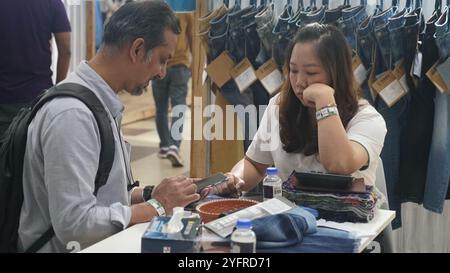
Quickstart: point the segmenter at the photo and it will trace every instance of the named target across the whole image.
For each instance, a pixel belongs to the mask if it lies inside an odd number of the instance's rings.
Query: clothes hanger
[[[438,17],[439,16],[441,15],[442,5],[442,0],[435,0],[435,11]]]

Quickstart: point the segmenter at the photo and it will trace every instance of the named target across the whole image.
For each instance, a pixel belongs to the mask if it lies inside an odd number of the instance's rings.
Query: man
[[[135,188],[128,193],[127,186],[134,182],[131,175],[129,154],[120,129],[123,107],[117,95],[122,89],[133,95],[140,95],[151,80],[156,77],[163,78],[166,74],[166,66],[174,51],[179,31],[178,20],[167,5],[162,1],[130,2],[121,7],[110,19],[105,28],[102,46],[96,56],[90,62],[82,62],[76,70],[64,81],[81,84],[89,88],[103,103],[109,113],[115,139],[115,158],[107,183],[99,189],[97,196],[93,195],[95,178],[101,146],[99,132],[92,112],[79,100],[71,98],[57,98],[42,107],[29,127],[24,164],[23,188],[24,196],[19,229],[19,250],[25,250],[52,225],[56,235],[39,252],[67,252],[67,245],[77,243],[84,248],[134,224],[150,221],[154,216],[171,214],[173,208],[179,206],[183,207],[199,199],[193,180],[182,176],[165,179],[151,191],[144,193],[142,188]]]
[[[5,132],[14,117],[22,107],[34,100],[43,90],[47,89],[53,85],[51,66],[52,61],[51,42],[52,34],[54,35],[58,51],[56,82],[62,81],[66,76],[68,69],[71,55],[70,46],[70,26],[64,6],[61,0],[37,0],[33,1],[23,0],[1,0],[0,5],[0,36],[2,40],[0,44],[0,136]]]
[[[156,120],[157,130],[160,140],[160,149],[157,156],[160,158],[165,158],[169,159],[174,167],[183,167],[183,161],[180,154],[184,116],[186,108],[186,99],[188,91],[188,81],[190,77],[190,57],[192,45],[192,41],[194,17],[192,13],[176,13],[180,21],[181,29],[174,56],[168,64],[167,75],[164,79],[156,79],[152,81],[153,96],[155,101],[156,111]],[[173,113],[170,129],[168,123],[168,110],[169,98],[172,108]]]

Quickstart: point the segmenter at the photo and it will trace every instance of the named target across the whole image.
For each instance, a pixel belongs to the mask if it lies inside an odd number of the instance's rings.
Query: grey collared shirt
[[[70,246],[79,246],[84,248],[110,236],[127,227],[131,219],[130,196],[126,186],[132,181],[129,155],[121,133],[120,124],[124,107],[114,92],[107,84],[86,62],[82,62],[75,72],[71,73],[64,82],[71,82],[84,85],[96,94],[109,111],[115,140],[115,159],[107,183],[99,189],[97,196],[93,195],[95,178],[98,166],[101,144],[96,121],[91,111],[79,100],[72,98],[57,98],[44,105],[29,126],[27,144],[25,155],[23,178],[24,200],[20,218],[19,237],[19,250],[27,249],[52,225],[56,234],[53,239],[42,248],[39,252],[65,252],[72,250]]]

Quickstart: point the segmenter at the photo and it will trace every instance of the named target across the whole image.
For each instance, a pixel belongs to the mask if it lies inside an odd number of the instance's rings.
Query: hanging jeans
[[[272,31],[274,27],[274,16],[273,11],[274,6],[275,5],[271,4],[255,16],[255,20],[257,25],[257,32],[261,42],[261,48],[260,55],[258,59],[260,63],[264,63],[272,57],[273,43],[273,36]]]
[[[434,127],[428,167],[427,181],[426,181],[424,197],[424,207],[427,209],[437,213],[442,213],[450,178],[450,94],[443,94],[436,89],[434,123]]]
[[[389,19],[388,27],[389,35],[389,43],[391,48],[390,52],[392,52],[388,61],[388,65],[391,69],[398,62],[404,58],[404,46],[405,34],[404,30],[405,20],[404,16],[407,10],[402,10],[404,11],[398,13],[394,16]]]
[[[198,19],[199,25],[199,32],[198,34],[200,38],[202,45],[205,50],[208,62],[208,64],[211,60],[211,55],[208,42],[208,34],[210,31],[210,23],[216,18],[222,18],[226,14],[228,10],[225,5],[221,6],[205,16]],[[220,30],[217,31],[220,32]]]
[[[436,22],[436,32],[435,37],[437,46],[439,50],[439,55],[442,60],[447,59],[450,55],[450,21],[449,17],[450,17],[449,7],[446,7],[446,8],[445,12],[441,15],[440,19]]]
[[[442,213],[445,200],[448,189],[450,176],[450,95],[441,93],[436,89],[434,123],[434,127],[428,167],[428,171],[424,197],[424,207],[436,213]],[[443,13],[441,17],[436,23],[436,35],[435,33],[436,44],[439,50],[439,55],[441,59],[448,57],[448,53],[450,46],[450,40],[448,40],[449,34],[448,9]]]
[[[394,10],[395,9],[391,8],[373,17],[374,34],[377,47],[377,63],[375,63],[376,75],[391,69],[391,60],[390,62],[391,52],[392,48],[391,47],[389,31],[388,24],[389,26],[389,19],[394,15]]]
[[[366,10],[364,6],[355,6],[357,7],[347,8],[342,10],[342,17],[339,21],[339,27],[345,36],[347,41],[353,50],[356,51],[356,32],[358,28],[364,19],[367,18],[367,14]]]
[[[326,10],[325,13],[325,17],[323,23],[326,24],[335,25],[333,26],[339,27],[339,21],[342,17],[342,10],[346,8],[348,8],[351,6],[344,5],[346,6],[342,5],[334,9]]]
[[[372,58],[375,48],[376,50],[375,44],[375,40],[372,34],[373,32],[373,17],[369,17],[364,20],[358,28],[357,31],[356,42],[357,40],[357,53],[366,69],[370,69],[372,66]]]
[[[276,62],[280,68],[284,65],[285,61],[285,56],[286,50],[290,42],[287,36],[288,28],[288,23],[291,18],[292,20],[292,9],[287,8],[283,13],[279,16],[278,21],[273,30],[274,41],[273,42],[273,56]]]
[[[412,81],[411,77],[407,73],[407,81],[410,88],[410,102],[409,111],[404,134],[406,136],[401,144],[401,154],[398,190],[398,194],[402,202],[414,202],[420,204],[423,202],[428,163],[433,130],[434,114],[434,101],[435,87],[425,74],[438,59],[438,51],[433,37],[435,30],[434,24],[435,18],[431,23],[427,23],[426,32],[421,35],[421,39],[422,43],[419,49],[423,56],[422,73],[418,87],[416,88]],[[406,15],[405,34],[405,67],[405,71],[410,71],[415,55],[417,43],[417,37],[422,28],[421,25],[423,19],[420,9],[417,14],[412,17]]]

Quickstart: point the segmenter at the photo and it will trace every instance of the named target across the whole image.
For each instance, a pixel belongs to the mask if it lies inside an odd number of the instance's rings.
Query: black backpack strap
[[[104,106],[93,92],[87,88],[81,85],[73,83],[65,83],[60,85],[55,86],[48,90],[34,106],[31,114],[28,120],[28,125],[29,125],[40,108],[46,103],[56,97],[71,97],[79,99],[81,101],[90,109],[94,116],[99,130],[101,142],[101,148],[99,160],[99,164],[95,180],[95,184],[94,195],[96,195],[100,187],[106,184],[111,169],[114,161],[115,149],[114,150],[115,144],[114,137],[108,113]],[[28,248],[25,252],[29,253],[36,252],[44,246],[54,235],[54,231],[51,226],[41,237]]]

